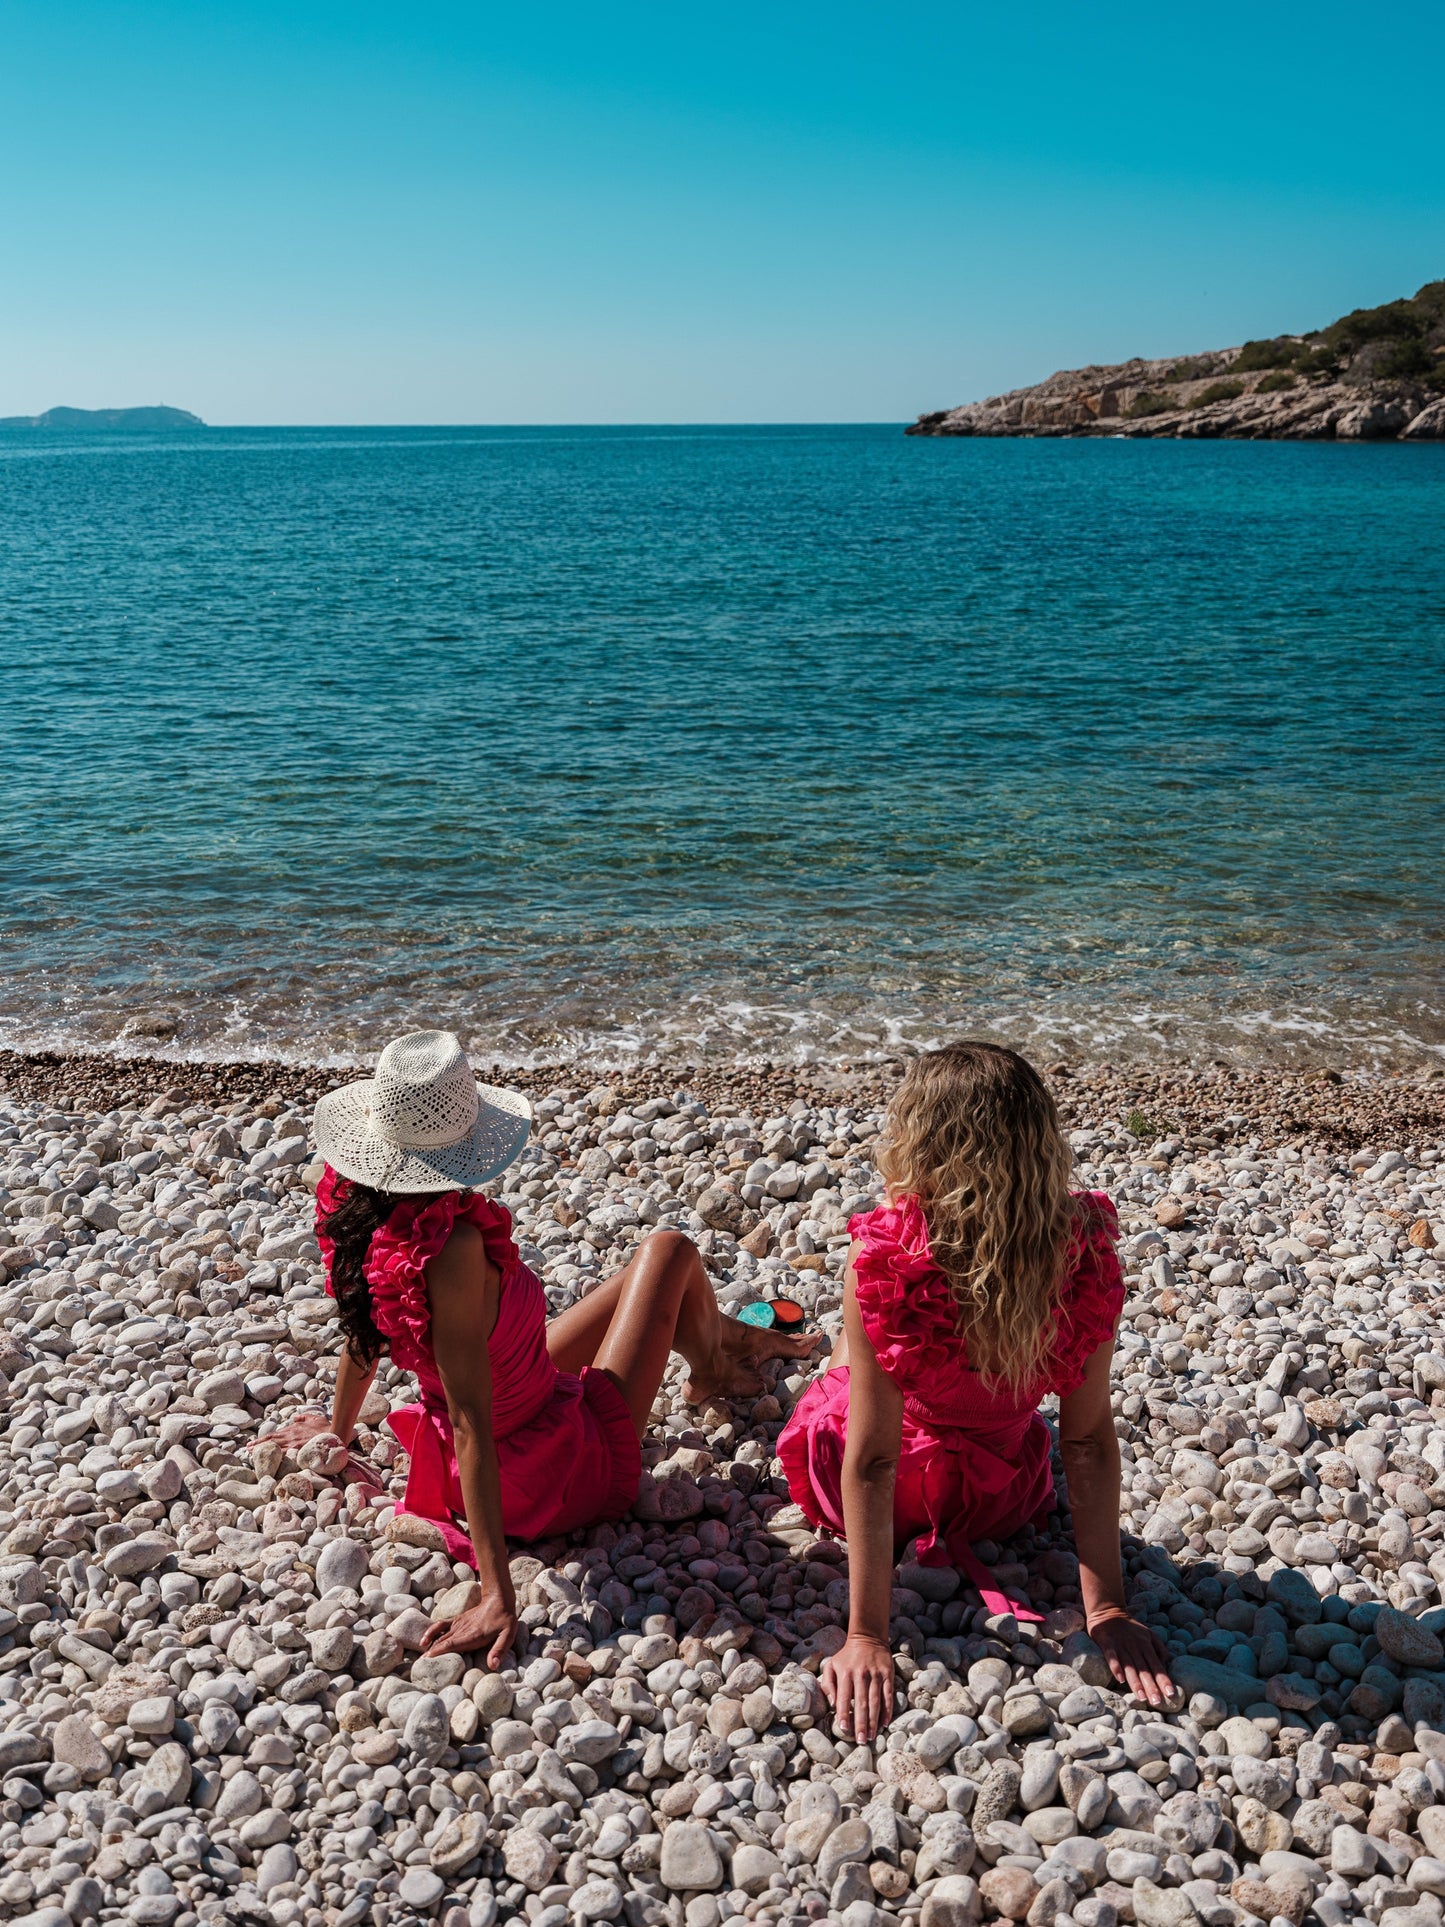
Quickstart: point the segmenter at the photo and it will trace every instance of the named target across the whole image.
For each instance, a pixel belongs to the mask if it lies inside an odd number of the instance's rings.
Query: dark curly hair
[[[402,1200],[397,1196],[342,1178],[336,1190],[336,1201],[319,1228],[333,1244],[331,1282],[341,1326],[349,1352],[361,1365],[369,1367],[386,1347],[386,1341],[374,1323],[365,1266],[374,1235]]]

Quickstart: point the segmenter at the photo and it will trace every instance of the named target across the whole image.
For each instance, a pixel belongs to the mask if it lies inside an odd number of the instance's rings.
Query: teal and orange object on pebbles
[[[741,1308],[737,1314],[740,1321],[762,1329],[778,1328],[790,1330],[801,1326],[805,1320],[804,1309],[794,1301],[786,1298],[758,1300]]]

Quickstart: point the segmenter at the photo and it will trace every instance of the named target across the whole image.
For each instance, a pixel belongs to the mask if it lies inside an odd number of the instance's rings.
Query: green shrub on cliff
[[[1189,405],[1193,408],[1200,408],[1214,403],[1236,399],[1244,393],[1244,384],[1237,381],[1220,381],[1212,384],[1191,400]]]
[[[1370,378],[1388,380],[1424,379],[1433,387],[1441,378],[1437,351],[1445,347],[1445,279],[1425,284],[1411,297],[1353,311],[1303,337],[1285,335],[1247,341],[1230,366],[1230,373],[1291,370],[1300,377],[1337,380],[1362,349],[1372,344],[1385,344],[1384,352],[1376,351],[1367,372]],[[1194,357],[1175,364],[1163,379],[1170,383],[1203,379],[1214,372],[1218,362],[1212,357]],[[1217,400],[1229,398],[1210,389],[1209,396]],[[1192,405],[1205,405],[1205,397],[1197,397]],[[1263,384],[1255,392],[1275,392]]]
[[[1333,376],[1367,345],[1379,342],[1393,344],[1370,367],[1371,376],[1381,379],[1405,379],[1432,373],[1436,362],[1431,350],[1445,344],[1445,281],[1435,281],[1420,288],[1414,296],[1349,313],[1308,338],[1308,352],[1295,363],[1301,372]]]
[[[1323,343],[1342,355],[1350,355],[1369,342],[1377,340],[1414,340],[1426,332],[1428,322],[1415,301],[1402,299],[1370,309],[1355,310],[1320,332]]]
[[[1404,339],[1391,343],[1375,364],[1373,372],[1379,379],[1405,379],[1430,374],[1435,367],[1435,358],[1423,340],[1416,338]]]
[[[1128,417],[1134,419],[1145,418],[1178,411],[1180,403],[1175,399],[1146,391],[1137,396],[1125,412]]]
[[[1298,372],[1307,377],[1321,377],[1331,380],[1336,379],[1340,371],[1340,356],[1323,346],[1302,355],[1295,365]]]
[[[1273,393],[1290,389],[1297,385],[1296,376],[1288,372],[1277,372],[1268,375],[1257,384],[1255,392],[1261,394]]]
[[[1231,366],[1239,372],[1288,368],[1301,352],[1301,342],[1284,336],[1266,340],[1247,341]]]

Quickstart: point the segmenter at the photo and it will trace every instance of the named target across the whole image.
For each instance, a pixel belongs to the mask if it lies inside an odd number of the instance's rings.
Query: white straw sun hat
[[[515,1160],[529,1134],[532,1114],[528,1098],[515,1091],[478,1085],[457,1037],[446,1031],[417,1031],[390,1043],[380,1054],[374,1076],[325,1095],[316,1103],[313,1129],[318,1152],[337,1173],[352,1180],[390,1193],[418,1193],[472,1187],[493,1178]]]

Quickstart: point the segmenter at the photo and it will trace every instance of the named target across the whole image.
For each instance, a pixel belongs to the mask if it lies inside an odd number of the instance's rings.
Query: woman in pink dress
[[[851,1554],[848,1641],[821,1674],[841,1728],[869,1741],[892,1716],[892,1667],[888,1638],[893,1562],[915,1536],[922,1564],[953,1564],[975,1580],[990,1611],[1023,1610],[999,1594],[969,1542],[1008,1535],[1051,1509],[1050,1432],[1039,1402],[1055,1392],[1088,1628],[1119,1681],[1156,1706],[1172,1691],[1165,1648],[1125,1607],[1119,1522],[1120,1463],[1109,1398],[1109,1369],[1124,1290],[1115,1244],[1117,1218],[1105,1195],[1069,1192],[1071,1154],[1052,1099],[1035,1070],[1018,1054],[988,1045],[962,1042],[915,1059],[892,1101],[880,1164],[889,1202],[853,1220],[843,1335],[827,1370],[801,1397],[778,1446],[793,1498],[817,1525],[846,1534]]]
[[[318,1235],[345,1340],[338,1365],[332,1416],[299,1418],[277,1435],[294,1444],[327,1429],[348,1443],[383,1349],[419,1379],[420,1402],[390,1413],[388,1423],[412,1456],[403,1510],[431,1520],[452,1556],[477,1566],[482,1603],[429,1631],[425,1647],[435,1653],[484,1649],[493,1670],[515,1638],[517,1620],[506,1538],[540,1538],[623,1516],[637,1497],[641,1442],[671,1349],[680,1351],[691,1367],[689,1398],[760,1390],[758,1359],[803,1354],[815,1342],[757,1330],[722,1316],[696,1248],[678,1232],[654,1232],[627,1266],[548,1327],[542,1286],[517,1253],[507,1209],[473,1191],[513,1162],[530,1132],[530,1106],[521,1094],[477,1085],[457,1039],[448,1032],[415,1032],[386,1047],[373,1077],[327,1095],[317,1103],[313,1133],[328,1167],[316,1194]]]

